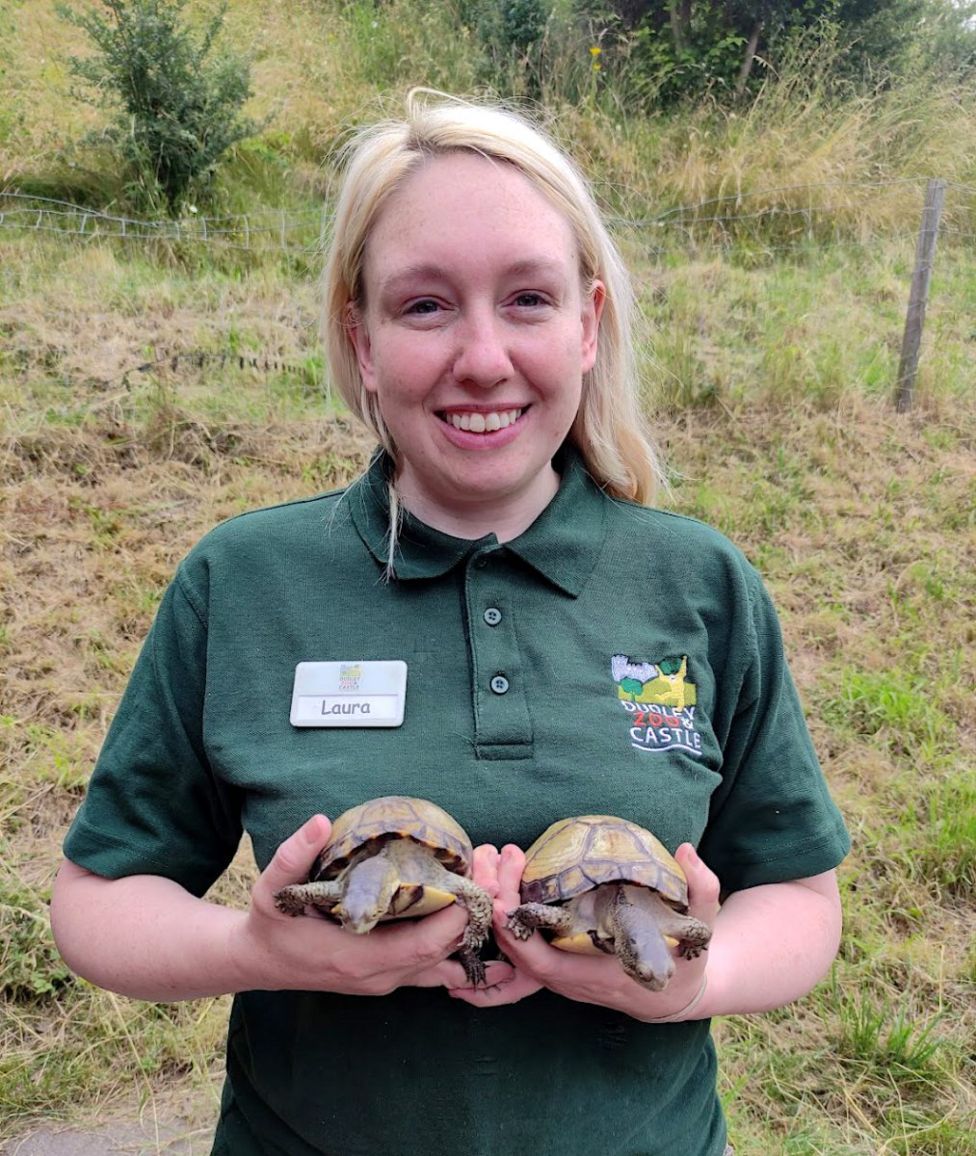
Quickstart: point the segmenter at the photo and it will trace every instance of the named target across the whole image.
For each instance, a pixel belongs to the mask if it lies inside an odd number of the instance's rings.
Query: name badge
[[[291,724],[296,727],[399,727],[404,720],[407,665],[403,660],[386,661],[300,662],[296,667],[290,717]]]

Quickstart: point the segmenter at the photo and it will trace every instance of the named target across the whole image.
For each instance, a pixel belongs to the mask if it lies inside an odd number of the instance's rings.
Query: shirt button
[[[503,695],[509,690],[510,684],[508,679],[504,675],[498,674],[490,680],[490,687],[493,692],[498,695]]]
[[[490,607],[484,611],[483,617],[485,622],[490,626],[496,626],[502,621],[502,613],[498,608]]]

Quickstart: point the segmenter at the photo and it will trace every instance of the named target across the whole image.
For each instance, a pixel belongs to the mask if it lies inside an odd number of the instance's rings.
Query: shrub
[[[77,11],[60,5],[59,15],[86,32],[97,50],[92,57],[71,59],[70,69],[92,92],[79,93],[87,102],[116,108],[116,118],[105,134],[129,173],[130,185],[142,190],[149,202],[163,200],[171,214],[176,215],[192,190],[203,193],[221,156],[235,143],[253,134],[259,126],[241,115],[240,109],[251,93],[249,64],[231,53],[215,54],[215,43],[222,28],[226,5],[221,6],[196,36],[181,23],[180,14],[187,0],[101,0],[100,8]]]
[[[508,94],[522,90],[519,94],[534,99],[540,97],[543,66],[542,47],[548,23],[553,14],[553,0],[460,0],[459,11],[462,21],[474,32],[484,55],[483,78],[497,91]]]

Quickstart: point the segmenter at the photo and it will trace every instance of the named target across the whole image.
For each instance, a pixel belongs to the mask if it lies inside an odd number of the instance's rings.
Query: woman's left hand
[[[544,985],[530,970],[519,963],[515,955],[509,952],[507,945],[513,938],[506,929],[509,914],[521,902],[519,890],[525,862],[524,851],[510,843],[492,857],[479,855],[481,848],[476,849],[474,879],[493,895],[493,929],[498,945],[505,952],[506,960],[486,963],[486,985],[475,987],[467,986],[449,987],[449,994],[479,1007],[494,1007],[517,1002],[541,989]],[[485,875],[479,878],[479,866],[483,871],[491,865],[495,875],[490,879]]]
[[[489,971],[490,986],[476,988],[465,987],[452,989],[450,994],[482,1008],[516,1002],[544,987],[570,999],[614,1008],[638,1019],[654,1019],[671,1015],[688,1005],[699,991],[707,963],[707,951],[694,960],[676,956],[674,974],[664,992],[652,992],[628,977],[615,957],[571,954],[551,947],[540,933],[522,942],[507,930],[508,915],[520,903],[519,888],[525,857],[519,848],[509,845],[503,848],[497,864],[497,894],[494,905],[494,931],[499,945],[510,962],[511,972]],[[719,880],[697,855],[691,844],[680,845],[675,856],[689,880],[689,914],[712,927],[719,909]]]

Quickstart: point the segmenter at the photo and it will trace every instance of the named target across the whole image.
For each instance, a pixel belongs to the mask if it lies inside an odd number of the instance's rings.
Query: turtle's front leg
[[[297,884],[284,887],[275,894],[275,906],[284,913],[295,916],[303,913],[306,906],[312,906],[329,914],[334,906],[343,898],[344,888],[342,883],[334,881],[324,881],[302,884]]]
[[[712,929],[702,922],[689,916],[677,916],[667,929],[666,933],[679,940],[678,952],[681,957],[688,959],[697,958],[707,947],[712,934]]]
[[[507,927],[519,940],[527,940],[538,927],[552,931],[559,935],[568,935],[573,927],[574,919],[572,911],[566,907],[560,907],[537,903],[524,903],[509,914]]]
[[[458,959],[464,968],[469,983],[474,987],[485,983],[486,969],[479,953],[490,931],[492,918],[493,906],[491,897],[485,890],[471,880],[461,877],[457,882],[456,901],[467,909],[469,917],[462,944],[456,953]]]

